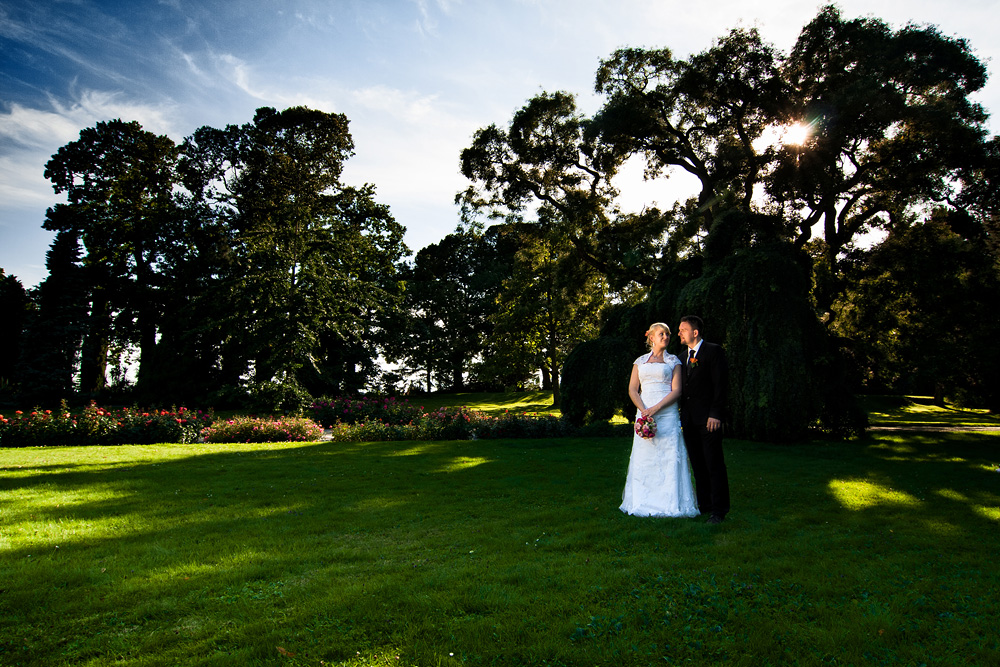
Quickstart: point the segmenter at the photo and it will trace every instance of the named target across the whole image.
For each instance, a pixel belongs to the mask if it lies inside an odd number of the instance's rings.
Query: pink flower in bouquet
[[[646,416],[640,415],[636,420],[634,428],[636,434],[645,439],[652,439],[656,434],[657,426],[655,420],[652,416]]]

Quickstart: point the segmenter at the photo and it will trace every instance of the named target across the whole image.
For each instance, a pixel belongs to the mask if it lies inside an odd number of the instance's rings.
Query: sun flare
[[[782,138],[783,143],[787,145],[801,145],[805,143],[810,134],[810,125],[803,123],[794,123],[787,127]]]

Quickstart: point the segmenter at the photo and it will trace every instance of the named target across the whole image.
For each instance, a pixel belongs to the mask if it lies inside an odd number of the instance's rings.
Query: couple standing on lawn
[[[681,517],[707,515],[709,524],[721,524],[730,508],[728,479],[722,448],[723,426],[728,379],[728,370],[723,348],[702,339],[703,321],[697,316],[684,316],[678,327],[678,336],[684,347],[681,359],[666,352],[671,330],[663,323],[654,323],[645,334],[651,351],[634,360],[628,394],[638,410],[636,418],[651,417],[657,425],[653,434],[637,425],[623,496],[621,511],[638,516]],[[694,474],[694,489],[688,465],[688,458]]]

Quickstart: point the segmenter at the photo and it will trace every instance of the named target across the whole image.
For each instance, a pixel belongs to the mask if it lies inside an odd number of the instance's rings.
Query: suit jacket
[[[684,366],[682,377],[681,418],[684,425],[705,426],[709,418],[715,418],[725,422],[728,387],[728,366],[723,348],[719,345],[703,341],[697,355],[697,363],[689,368],[687,348],[682,348],[680,357]]]

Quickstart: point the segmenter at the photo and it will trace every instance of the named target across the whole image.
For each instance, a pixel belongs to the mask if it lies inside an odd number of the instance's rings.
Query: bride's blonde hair
[[[646,345],[648,349],[652,349],[652,345],[651,334],[657,329],[661,329],[666,331],[668,338],[671,334],[670,328],[667,324],[660,322],[651,324],[644,335],[646,339]]]

